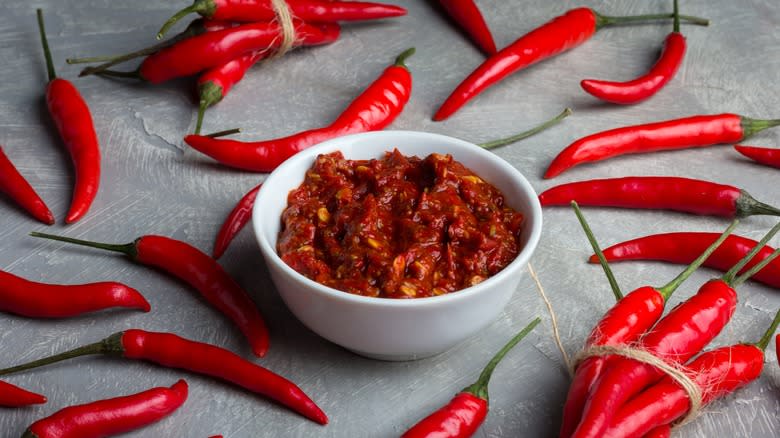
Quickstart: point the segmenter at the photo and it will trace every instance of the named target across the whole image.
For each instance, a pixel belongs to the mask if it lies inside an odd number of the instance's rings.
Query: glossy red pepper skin
[[[626,295],[620,300],[608,311],[591,332],[585,343],[585,348],[593,346],[624,346],[637,340],[659,320],[663,313],[665,304],[665,297],[656,289],[645,285]],[[616,362],[615,358],[594,356],[586,359],[579,364],[577,368],[567,395],[559,437],[564,438],[570,437],[579,422],[582,411],[592,386],[601,375],[604,370],[608,369]]]
[[[72,203],[65,220],[66,223],[74,223],[80,219],[86,214],[98,192],[100,180],[101,159],[98,140],[88,106],[72,83],[63,79],[56,78],[47,85],[46,92],[46,100],[48,109],[64,144],[71,155],[76,174]]]
[[[620,155],[710,146],[717,144],[737,142],[752,134],[751,120],[735,114],[720,114],[689,117],[647,124],[624,127],[601,132],[579,139],[567,147],[553,160],[543,178],[552,178],[579,164],[603,160]]]
[[[487,55],[494,55],[497,51],[496,45],[490,30],[474,0],[438,0],[441,5],[455,22],[465,31],[476,45]]]
[[[686,366],[691,377],[702,390],[702,404],[706,405],[716,399],[722,397],[751,382],[759,377],[763,367],[764,357],[763,351],[754,345],[741,344],[716,349],[703,353]],[[691,407],[687,392],[668,376],[659,382],[649,387],[633,398],[619,409],[605,438],[639,438],[656,427],[669,424],[685,416]]]
[[[644,438],[671,438],[671,427],[668,425],[664,425],[656,428],[644,435]]]
[[[234,168],[256,172],[270,172],[283,162],[301,150],[330,139],[349,134],[385,129],[400,113],[411,96],[412,77],[403,62],[404,58],[414,52],[408,51],[402,54],[396,64],[387,68],[361,95],[357,97],[337,119],[327,127],[304,131],[287,137],[271,140],[255,142],[246,142],[224,139],[215,139],[205,136],[190,135],[185,137],[185,142],[197,150],[223,164]]]
[[[214,246],[213,255],[213,259],[219,259],[224,253],[232,241],[235,237],[251,219],[253,206],[258,192],[262,184],[260,184],[244,195],[230,213],[219,230]]]
[[[473,98],[489,87],[519,70],[578,46],[587,40],[597,31],[597,16],[590,8],[576,8],[533,30],[487,59],[458,86],[441,106],[432,119],[438,121],[448,118]]]
[[[208,344],[188,340],[173,334],[148,332],[140,330],[127,330],[121,334],[122,355],[127,358],[150,361],[166,367],[183,369],[223,380],[269,398],[320,424],[326,424],[328,420],[324,412],[298,387],[288,380],[227,350]]]
[[[703,285],[695,295],[676,307],[642,338],[638,346],[670,363],[684,363],[704,348],[726,325],[736,309],[737,299],[736,293],[728,284],[721,280],[711,280]],[[658,381],[663,375],[661,371],[649,365],[619,357],[602,375],[595,384],[585,405],[580,423],[572,436],[577,438],[588,437],[596,438],[604,435],[618,409],[628,400],[648,385]]]
[[[568,206],[573,199],[581,206],[596,206],[626,208],[670,210],[701,215],[721,216],[731,218],[762,214],[780,215],[780,210],[755,200],[745,191],[733,186],[686,178],[672,177],[642,176],[591,180],[564,184],[549,189],[538,196],[542,206]]]
[[[47,399],[43,396],[26,390],[6,382],[0,380],[0,407],[5,408],[14,408],[46,403]]]
[[[264,356],[269,346],[269,338],[267,326],[254,302],[246,291],[212,258],[193,246],[181,241],[162,236],[149,235],[140,237],[132,243],[122,245],[103,244],[41,233],[31,233],[32,236],[45,238],[122,253],[137,263],[154,267],[172,275],[196,289],[207,302],[229,318],[238,327],[249,342],[254,354],[260,357]]]
[[[136,309],[146,312],[150,311],[150,305],[138,291],[120,283],[107,282],[78,285],[56,285],[33,282],[4,271],[0,270],[0,311],[19,315],[30,318],[64,318],[82,315],[86,313],[113,308],[121,308]]]
[[[72,203],[65,219],[65,223],[73,223],[82,218],[88,211],[98,191],[100,180],[100,153],[98,140],[89,108],[79,92],[71,82],[57,77],[46,37],[42,9],[37,9],[37,16],[40,34],[47,66],[49,81],[46,88],[45,98],[48,110],[53,120],[61,138],[72,159],[75,170],[75,180]]]
[[[581,82],[581,86],[585,91],[598,98],[605,101],[618,104],[632,104],[641,102],[653,96],[669,82],[675,75],[682,63],[686,52],[686,43],[685,38],[680,32],[672,32],[666,38],[662,52],[658,60],[646,74],[628,82],[620,82],[586,79]]]
[[[55,220],[53,215],[44,202],[35,191],[29,183],[19,172],[0,146],[0,192],[5,194],[37,220],[45,224],[50,225],[54,224]]]
[[[608,263],[631,260],[655,260],[678,264],[689,264],[719,237],[719,233],[697,232],[681,232],[651,235],[619,243],[603,250]],[[754,248],[757,241],[740,236],[730,235],[706,261],[703,265],[723,272],[727,271]],[[780,262],[775,259],[751,278],[775,288],[780,288]],[[743,273],[771,255],[774,249],[766,245],[757,254],[739,273]],[[590,263],[599,263],[595,255],[590,258]]]
[[[761,164],[776,168],[780,168],[780,150],[776,149],[741,145],[735,145],[734,148],[741,154]]]
[[[241,25],[237,27],[209,32],[183,40],[169,47],[165,48],[146,58],[140,66],[139,73],[141,78],[157,85],[171,79],[193,75],[207,69],[221,65],[245,54],[277,47],[281,44],[280,27],[277,23],[261,22]],[[334,24],[311,25],[295,20],[295,26],[298,45],[314,45],[325,44],[335,41],[339,36],[340,28]]]
[[[465,391],[456,395],[449,403],[419,422],[411,429],[402,435],[402,438],[440,438],[471,437],[477,430],[487,416],[488,404],[486,400]]]
[[[65,408],[32,424],[24,434],[22,438],[102,438],[132,431],[161,420],[184,404],[188,395],[188,385],[184,380],[180,380],[170,388],[159,387],[135,394]]]

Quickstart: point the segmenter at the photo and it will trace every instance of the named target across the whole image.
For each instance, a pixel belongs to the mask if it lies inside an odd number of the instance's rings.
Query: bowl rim
[[[505,277],[512,275],[528,262],[535,251],[541,236],[543,217],[538,195],[528,180],[519,170],[497,155],[473,143],[446,135],[413,130],[387,130],[346,135],[319,143],[296,154],[284,162],[266,177],[257,195],[252,212],[252,228],[266,263],[272,263],[295,280],[305,284],[330,298],[359,304],[392,307],[424,307],[460,301],[485,292]],[[511,177],[530,198],[530,212],[525,213],[526,217],[534,217],[527,243],[514,260],[499,272],[480,283],[454,292],[438,296],[403,299],[363,296],[329,287],[315,281],[294,270],[282,260],[261,229],[261,223],[269,218],[265,218],[261,211],[264,194],[271,190],[266,184],[285,172],[288,168],[297,166],[300,162],[312,160],[319,154],[341,150],[337,145],[366,137],[402,137],[415,136],[420,138],[447,142],[467,149],[471,153],[483,156],[490,164]]]

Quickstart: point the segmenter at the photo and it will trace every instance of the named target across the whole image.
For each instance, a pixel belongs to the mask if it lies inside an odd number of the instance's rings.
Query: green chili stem
[[[488,394],[488,384],[494,370],[498,364],[511,349],[525,337],[542,321],[537,317],[520,332],[511,339],[490,361],[483,370],[478,379],[475,383],[465,388],[460,392],[466,392],[474,395],[487,401],[489,397]]]
[[[741,124],[743,131],[743,136],[742,141],[764,130],[780,125],[780,119],[754,119],[745,117],[741,117]]]
[[[399,67],[408,68],[405,63],[408,58],[415,54],[416,50],[417,49],[413,47],[406,50],[399,55],[396,59],[394,65]]]
[[[142,80],[139,70],[131,71],[127,72],[110,70],[109,69],[106,69],[95,72],[94,74],[102,76],[123,78],[127,78],[138,79]]]
[[[52,56],[46,35],[45,26],[42,9],[37,9],[36,12],[39,30],[46,62],[48,76],[49,82],[57,78],[56,72],[54,66]]]
[[[731,283],[732,288],[735,288],[740,285],[746,281],[765,267],[780,255],[780,249],[776,249],[776,250],[763,260],[755,265],[744,273],[733,280]]]
[[[657,289],[659,291],[666,301],[677,288],[697,269],[709,258],[712,254],[726,239],[732,232],[738,224],[740,220],[734,220],[724,232],[720,235],[718,239],[714,242],[695,260],[682,272],[669,283]]]
[[[617,301],[620,301],[624,296],[621,291],[612,271],[593,233],[579,207],[576,201],[572,201],[571,205],[574,210],[583,230],[589,241],[593,250],[597,256]]]
[[[48,357],[0,370],[0,376],[36,368],[59,362],[70,359],[88,355],[107,354],[120,354],[124,351],[121,345],[121,338],[123,333],[120,332],[112,335],[100,341],[80,347]]]
[[[665,19],[673,19],[676,14],[648,14],[632,16],[610,16],[599,14],[594,11],[596,18],[596,26],[597,30],[607,26],[635,23],[636,22]],[[693,16],[683,15],[679,15],[679,20],[681,20],[696,25],[709,26],[710,22],[708,19]]]
[[[38,232],[31,232],[30,236],[35,237],[58,241],[70,243],[78,245],[120,253],[127,255],[128,257],[135,258],[137,254],[136,246],[135,242],[126,244],[110,244],[90,241]]]
[[[765,351],[780,323],[780,309],[776,314],[773,321],[770,326],[759,341],[754,345],[763,351]]]
[[[489,150],[514,143],[534,135],[551,127],[559,123],[568,116],[572,114],[572,110],[569,108],[565,108],[564,111],[555,117],[533,128],[518,134],[505,138],[479,144],[480,147]]]
[[[241,132],[241,128],[234,128],[232,129],[220,131],[205,135],[206,137],[215,138],[227,136],[239,133]]]
[[[767,243],[772,237],[780,231],[780,221],[764,236],[750,252],[721,277],[722,280],[728,284],[732,284],[734,282],[737,275]]]
[[[197,13],[206,18],[213,16],[216,11],[216,4],[211,0],[195,0],[195,2],[190,6],[179,11],[166,21],[158,33],[156,37],[158,40],[162,38],[167,31],[178,21],[191,13]]]

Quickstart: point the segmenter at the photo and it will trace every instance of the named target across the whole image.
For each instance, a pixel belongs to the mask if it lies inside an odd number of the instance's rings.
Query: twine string
[[[663,372],[677,383],[687,393],[690,403],[690,408],[686,416],[680,421],[674,424],[675,428],[693,421],[701,411],[703,403],[703,396],[701,387],[688,375],[687,370],[683,365],[667,362],[646,350],[630,346],[593,346],[580,351],[575,358],[575,367],[584,360],[590,357],[616,355],[628,358],[651,366]]]
[[[278,49],[267,60],[278,58],[290,51],[293,47],[297,38],[295,27],[293,21],[293,15],[291,9],[285,0],[271,0],[271,5],[276,16],[276,21],[279,25],[281,29],[281,37],[282,39]]]

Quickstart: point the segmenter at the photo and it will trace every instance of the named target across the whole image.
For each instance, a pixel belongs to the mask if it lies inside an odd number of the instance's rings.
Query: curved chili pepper
[[[0,407],[11,408],[22,407],[37,404],[43,404],[47,402],[46,397],[26,390],[6,382],[0,380]]]
[[[32,424],[23,434],[21,438],[101,438],[121,434],[138,429],[161,420],[183,405],[188,395],[188,385],[184,380],[180,380],[171,387],[157,387],[135,394],[67,407],[51,415]]]
[[[643,286],[631,292],[624,297],[620,295],[608,264],[603,260],[602,266],[613,287],[618,301],[602,318],[592,330],[585,343],[585,348],[593,346],[624,346],[636,341],[656,324],[661,317],[666,303],[671,295],[718,247],[727,237],[736,225],[736,221],[717,239],[707,248],[703,249],[697,258],[682,272],[665,286],[659,287]],[[591,389],[603,373],[611,368],[620,358],[614,357],[603,357],[595,356],[586,359],[579,364],[575,372],[564,407],[562,422],[559,437],[570,438],[577,426]],[[588,225],[575,203],[573,204],[579,220],[594,249],[598,247]]]
[[[642,338],[638,347],[669,363],[685,363],[718,335],[728,322],[736,309],[737,295],[734,289],[770,261],[780,254],[780,250],[737,278],[737,273],[750,261],[764,244],[780,230],[780,222],[765,235],[760,244],[719,279],[713,279],[703,285],[695,295],[676,307]],[[645,387],[663,377],[663,373],[653,366],[621,357],[614,357],[610,365],[594,384],[583,410],[581,420],[572,437],[603,437],[618,408]]]
[[[233,28],[206,33],[180,41],[169,47],[163,49],[146,58],[137,70],[132,72],[120,72],[109,70],[103,70],[97,73],[106,76],[135,78],[158,84],[176,78],[190,76],[207,69],[221,65],[248,53],[280,47],[282,41],[280,37],[281,27],[275,21],[246,24]],[[310,46],[325,44],[335,41],[340,34],[340,28],[337,24],[326,23],[311,25],[295,20],[296,39],[294,44]]]
[[[35,191],[29,183],[19,172],[4,152],[0,145],[0,192],[4,193],[36,219],[44,224],[51,225],[55,223],[54,216],[44,202]]]
[[[733,114],[720,114],[716,115],[703,115],[614,129],[590,135],[574,142],[557,155],[545,173],[544,178],[552,178],[572,167],[588,162],[600,161],[620,155],[708,146],[725,143],[732,143],[743,140],[765,129],[780,125],[780,120],[757,120]]]
[[[702,406],[707,405],[716,399],[720,398],[753,381],[760,376],[763,366],[765,350],[780,321],[780,312],[778,312],[769,328],[758,343],[750,344],[741,344],[723,347],[703,353],[690,363],[685,366],[687,373],[702,390]],[[691,407],[688,393],[677,383],[668,376],[658,383],[646,389],[620,408],[604,438],[638,438],[656,427],[670,424],[686,415]]]
[[[497,48],[490,30],[474,0],[439,0],[440,4],[454,21],[468,34],[471,39],[482,51],[488,55],[492,55],[497,52]]]
[[[494,369],[507,353],[540,323],[540,319],[536,318],[506,344],[489,362],[480,375],[477,381],[460,392],[446,405],[418,422],[402,435],[402,438],[464,438],[471,437],[481,425],[488,413],[488,385]]]
[[[472,72],[452,93],[441,106],[432,119],[438,121],[448,118],[473,98],[489,87],[515,72],[578,46],[591,38],[595,32],[607,26],[652,19],[669,18],[673,16],[668,14],[648,15],[628,17],[610,17],[601,15],[589,8],[578,8],[569,11],[522,36],[510,45],[491,56]],[[694,17],[680,16],[700,24],[707,24],[707,21]]]
[[[69,64],[92,63],[101,62],[102,64],[96,66],[84,68],[79,74],[79,77],[96,74],[113,66],[139,57],[152,55],[160,50],[171,46],[180,41],[209,32],[233,28],[239,26],[238,23],[204,19],[200,18],[192,21],[184,31],[169,39],[159,43],[136,51],[130,52],[120,55],[88,57],[82,58],[70,58],[65,60]]]
[[[202,73],[198,79],[197,83],[199,98],[199,108],[195,133],[196,135],[200,134],[203,120],[206,109],[220,102],[233,86],[241,80],[247,71],[259,61],[267,57],[270,53],[269,50],[247,54],[239,57],[219,66],[209,69]]]
[[[252,211],[257,194],[262,184],[260,184],[252,189],[243,196],[225,220],[218,233],[214,246],[213,255],[214,259],[218,259],[223,255],[227,248],[235,237],[251,219]]]
[[[680,232],[651,235],[616,244],[604,250],[604,255],[609,262],[615,262],[631,260],[653,260],[679,264],[685,264],[689,263],[718,237],[718,233],[696,232]],[[704,266],[725,272],[753,249],[758,243],[754,240],[733,234],[704,262]],[[765,284],[780,289],[780,261],[774,261],[754,275],[754,279]],[[774,249],[765,245],[758,253],[746,266],[743,271],[751,268],[771,255]],[[591,256],[590,263],[598,263],[596,256]]]
[[[269,346],[269,339],[267,327],[257,307],[246,291],[213,259],[196,248],[184,242],[166,237],[150,235],[143,236],[128,244],[106,244],[41,233],[32,232],[31,236],[54,240],[121,253],[137,263],[157,268],[172,275],[196,289],[206,301],[234,322],[249,342],[254,354],[260,357],[264,356]]]
[[[739,145],[735,145],[734,148],[743,155],[761,164],[777,168],[780,168],[780,150],[776,149]]]
[[[350,1],[295,0],[287,1],[291,14],[301,20],[308,22],[326,22],[371,20],[406,15],[406,9],[396,6],[377,3]],[[172,16],[162,27],[157,35],[158,40],[180,19],[192,13],[197,13],[206,18],[217,20],[244,22],[254,22],[271,21],[277,18],[271,0],[195,0],[193,5],[183,9]]]
[[[663,209],[702,215],[709,215],[733,218],[755,215],[780,215],[780,209],[758,201],[744,190],[731,186],[700,180],[675,177],[632,177],[601,179],[569,183],[550,188],[538,196],[542,206],[565,206],[572,200],[576,200],[580,205],[625,208],[648,209]]]
[[[654,95],[672,79],[683,62],[686,50],[686,43],[685,38],[680,32],[680,26],[677,0],[674,0],[674,30],[666,38],[660,57],[646,74],[627,82],[618,82],[586,79],[581,82],[581,86],[585,91],[602,100],[618,104],[631,104],[641,102]]]
[[[263,367],[248,361],[229,351],[213,345],[189,340],[170,333],[147,332],[137,328],[114,334],[100,341],[52,356],[17,366],[0,370],[1,375],[27,370],[85,355],[116,355],[129,359],[148,361],[168,368],[181,369],[225,381],[271,399],[320,424],[326,424],[328,420],[323,411],[299,388],[295,384]]]
[[[46,37],[42,10],[38,8],[37,13],[39,29],[46,61],[49,81],[46,90],[46,100],[49,113],[54,121],[63,142],[71,155],[75,170],[75,183],[72,202],[65,219],[65,223],[73,223],[82,218],[88,211],[98,191],[100,180],[100,153],[98,141],[89,109],[79,92],[71,82],[57,77]]]
[[[269,172],[297,152],[326,140],[349,134],[383,129],[399,115],[408,101],[411,93],[412,77],[404,63],[406,59],[414,53],[414,49],[408,49],[397,57],[395,64],[387,68],[362,94],[358,96],[336,120],[327,127],[305,131],[283,138],[257,142],[245,142],[223,139],[214,139],[203,136],[190,135],[185,137],[185,142],[197,150],[223,164],[234,168],[257,172]]]
[[[33,282],[4,271],[0,270],[0,311],[11,313],[31,318],[64,318],[76,316],[91,312],[113,308],[120,308],[137,309],[146,312],[150,311],[150,305],[138,291],[123,284],[112,282],[105,282],[80,285],[57,285]]]

